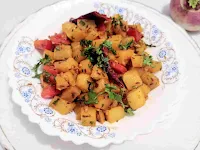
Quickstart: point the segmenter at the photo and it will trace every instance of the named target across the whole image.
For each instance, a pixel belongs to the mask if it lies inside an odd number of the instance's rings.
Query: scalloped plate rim
[[[153,12],[161,16],[158,16],[167,19],[167,21],[174,25],[175,27],[179,29],[179,31],[183,33],[190,41],[193,45],[196,50],[198,48],[194,46],[196,45],[195,43],[183,29],[174,23],[170,19],[165,16],[161,14],[157,11],[143,4],[133,1],[135,2],[130,2],[133,4],[135,3],[141,6],[142,7],[146,7],[148,10]],[[14,88],[11,82],[11,79],[10,70],[8,74],[9,78],[9,85],[12,89],[12,99],[15,103],[21,107],[21,109],[22,113],[28,116],[30,122],[38,124],[43,132],[51,136],[59,136],[57,135],[51,135],[44,131],[44,127],[43,129],[42,126],[37,123],[41,122],[39,120],[37,121],[30,119],[32,117],[24,111],[22,105],[17,102],[14,97]],[[129,138],[122,140],[120,140],[116,142],[115,141],[106,143],[99,146],[97,145],[92,145],[94,144],[87,142],[89,141],[83,142],[78,142],[71,139],[68,139],[61,137],[60,138],[65,141],[71,141],[77,145],[81,145],[82,144],[87,143],[93,146],[98,147],[103,147],[107,145],[112,143],[119,144],[127,140],[132,140],[134,139],[136,135]],[[148,133],[135,133],[138,135],[143,134],[147,134],[153,131],[153,129],[158,122],[163,119],[158,119],[160,120],[156,120],[154,124],[152,125],[151,129],[148,130]],[[24,20],[20,25],[22,25],[21,28],[27,20],[31,19],[32,16],[38,14],[36,13],[40,13],[41,10],[33,14]],[[44,9],[48,7],[50,7],[59,3],[62,3],[63,1],[59,2],[58,2],[43,8]],[[8,61],[9,67],[12,60],[9,57]],[[160,118],[164,118],[167,113],[168,115],[168,111],[166,114],[162,114],[164,115]],[[3,43],[2,46],[4,45]]]

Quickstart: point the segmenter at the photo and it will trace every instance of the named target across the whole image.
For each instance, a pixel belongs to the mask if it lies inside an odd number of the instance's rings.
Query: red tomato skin
[[[136,42],[138,42],[143,38],[143,34],[138,31],[137,29],[133,28],[129,28],[127,32],[128,37],[129,36],[133,36]]]
[[[54,66],[45,65],[43,66],[43,70],[44,70],[50,74],[54,75],[55,77],[58,73],[58,69],[57,71]]]
[[[39,50],[53,50],[54,46],[50,40],[35,40],[34,43],[34,47]]]
[[[55,86],[48,85],[47,87],[43,88],[41,95],[42,98],[47,99],[53,98],[55,96],[59,94],[60,94],[61,91],[57,90]]]
[[[118,73],[123,74],[126,72],[127,72],[127,71],[126,67],[118,63],[111,60],[110,59],[109,63],[111,67],[114,71]]]
[[[69,39],[68,39],[66,34],[64,33],[58,33],[60,34],[55,33],[55,35],[51,36],[49,36],[49,38],[53,44],[57,45],[62,44],[69,45],[71,43]]]
[[[99,32],[100,31],[105,32],[106,31],[106,27],[104,23],[105,22],[103,22],[99,24],[97,28]]]

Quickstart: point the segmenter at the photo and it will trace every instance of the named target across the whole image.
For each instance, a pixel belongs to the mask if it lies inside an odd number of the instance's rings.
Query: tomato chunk
[[[107,47],[103,47],[102,49],[104,54],[104,56],[108,56],[109,51]]]
[[[112,69],[116,72],[122,74],[126,72],[127,72],[127,71],[126,67],[118,63],[111,60],[110,59],[109,63]]]
[[[106,27],[103,21],[102,23],[100,23],[97,27],[98,31],[106,32],[104,31],[106,31]]]
[[[143,34],[139,32],[136,28],[132,28],[130,27],[127,32],[128,37],[129,36],[133,36],[136,42],[140,41],[143,37]]]
[[[69,44],[71,43],[69,39],[68,39],[66,34],[64,33],[57,34],[57,32],[55,35],[51,36],[49,36],[49,38],[53,44],[57,45],[62,44],[70,45]]]
[[[61,91],[57,90],[55,86],[47,85],[49,86],[47,86],[44,88],[43,89],[41,95],[42,98],[48,99],[52,98],[57,95],[60,94]]]
[[[52,50],[54,47],[51,41],[49,40],[36,40],[35,42],[34,40],[34,45],[36,49],[41,50]]]
[[[44,71],[49,72],[47,73],[54,75],[55,77],[58,73],[58,71],[57,68],[56,70],[54,66],[44,65],[43,68]]]

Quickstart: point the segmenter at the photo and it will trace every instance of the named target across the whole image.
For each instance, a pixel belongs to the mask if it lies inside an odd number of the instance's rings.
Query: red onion
[[[171,16],[173,20],[185,29],[189,31],[200,31],[200,2],[194,7],[192,8],[189,4],[189,0],[171,0],[170,6]]]

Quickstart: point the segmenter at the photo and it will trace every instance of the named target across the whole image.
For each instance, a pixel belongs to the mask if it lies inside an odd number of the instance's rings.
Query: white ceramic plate
[[[182,77],[186,71],[194,69],[183,61],[184,56],[188,56],[184,53],[180,53],[183,47],[176,36],[176,30],[171,31],[173,28],[162,19],[157,19],[156,16],[148,14],[148,11],[139,5],[130,5],[120,2],[109,2],[101,1],[101,3],[92,1],[83,2],[81,1],[67,2],[63,2],[53,5],[42,10],[29,20],[18,32],[15,36],[14,40],[12,56],[9,60],[9,66],[10,70],[9,75],[10,78],[9,83],[13,90],[12,97],[14,101],[22,107],[22,112],[28,116],[30,121],[39,124],[42,130],[49,135],[58,135],[65,141],[71,141],[77,144],[89,143],[90,144],[97,147],[102,147],[112,143],[121,143],[126,140],[133,140],[136,135],[141,134],[147,134],[152,130],[156,123],[165,119],[166,115],[170,113],[170,109],[185,95],[181,94]],[[77,17],[94,10],[111,15],[118,13],[122,14],[130,23],[141,23],[144,28],[145,40],[148,44],[152,44],[157,46],[157,48],[151,50],[152,54],[153,55],[163,62],[163,70],[158,76],[162,82],[161,86],[151,94],[149,99],[145,106],[135,112],[135,117],[127,117],[117,123],[100,125],[94,128],[83,127],[76,121],[73,113],[66,116],[62,116],[58,114],[53,110],[48,107],[48,101],[44,101],[40,96],[40,89],[39,81],[32,78],[33,73],[31,71],[32,66],[36,63],[40,56],[33,47],[33,41],[37,38],[45,38],[48,36],[60,31],[62,23],[68,20],[72,17]],[[88,6],[84,8],[81,6]]]

